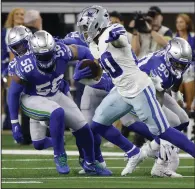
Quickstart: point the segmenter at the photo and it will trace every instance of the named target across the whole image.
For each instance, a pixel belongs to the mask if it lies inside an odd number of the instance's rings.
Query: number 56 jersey
[[[63,44],[57,44],[56,47],[56,54],[54,70],[49,73],[46,73],[42,71],[37,67],[36,60],[33,54],[25,55],[21,58],[16,60],[18,61],[17,62],[15,66],[15,74],[23,80],[25,81],[25,84],[24,93],[29,95],[48,96],[54,96],[57,92],[63,79],[64,75],[68,62],[72,57],[72,56],[71,52],[69,48]]]
[[[117,88],[117,90],[119,94],[125,97],[135,97],[141,92],[151,83],[151,79],[147,76],[147,74],[141,71],[136,64],[137,59],[135,55],[132,50],[131,45],[128,41],[127,35],[123,35],[123,37],[126,41],[126,45],[122,48],[118,48],[112,45],[112,43],[108,43],[104,42],[109,38],[109,32],[112,30],[117,30],[117,28],[120,28],[124,26],[117,24],[113,24],[105,30],[101,36],[100,35],[98,46],[100,61],[100,63],[103,69],[111,76],[112,80],[112,81]]]

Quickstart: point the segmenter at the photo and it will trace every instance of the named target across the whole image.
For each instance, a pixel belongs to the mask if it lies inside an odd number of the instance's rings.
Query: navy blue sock
[[[50,129],[50,133],[52,140],[52,142],[54,150],[54,155],[58,155],[63,153],[65,152],[64,145],[64,139],[65,121],[65,114],[63,109],[62,108],[58,108],[51,113],[50,118],[50,125],[49,123]]]
[[[78,148],[80,158],[84,159],[84,152],[81,144],[79,142],[81,141],[78,141],[78,140],[74,133],[76,132],[72,132],[73,135],[75,136],[77,148]]]
[[[53,147],[52,141],[51,137],[47,137],[41,140],[36,141],[32,141],[33,144],[35,149],[40,150],[46,149],[52,147]]]
[[[189,122],[184,122],[186,123],[183,123],[175,127],[174,128],[180,131],[185,130],[189,124]]]
[[[188,139],[184,134],[177,130],[173,128],[168,128],[165,132],[159,135],[160,138],[168,141],[179,148],[188,153],[192,156],[195,157],[195,144]]]
[[[98,160],[101,164],[101,162],[105,162],[104,161],[101,151],[100,147],[101,145],[101,136],[98,134],[93,132],[94,140],[94,148],[95,156],[95,160]]]
[[[156,136],[153,135],[149,130],[146,124],[142,122],[138,122],[138,121],[134,123],[129,126],[128,125],[128,130],[131,131],[135,132],[139,134],[149,140],[152,141]]]
[[[85,154],[84,159],[89,163],[93,163],[95,161],[94,146],[94,141],[93,134],[88,124],[87,124],[80,129],[74,132],[74,137],[75,135],[76,139],[80,146],[84,151],[84,156]]]
[[[134,146],[133,144],[120,133],[120,131],[113,126],[109,126],[103,125],[93,121],[91,127],[93,131],[97,133],[103,137],[107,140],[116,145],[120,148],[125,152],[130,152]],[[137,147],[133,149],[137,150]]]

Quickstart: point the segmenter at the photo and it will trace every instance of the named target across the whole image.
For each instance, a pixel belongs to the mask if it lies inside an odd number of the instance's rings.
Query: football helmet
[[[174,74],[178,79],[181,78],[182,75],[190,65],[192,61],[192,50],[188,42],[184,39],[179,37],[176,37],[169,41],[169,42],[166,48],[165,59],[166,59],[166,63],[168,67],[172,74]]]
[[[41,30],[36,32],[32,35],[32,36],[29,41],[30,42],[30,46],[31,50],[33,53],[37,61],[37,64],[40,68],[45,69],[51,68],[54,64],[55,57],[56,51],[55,52],[56,43],[52,35],[47,32],[43,30]]]
[[[8,46],[15,56],[19,56],[20,57],[29,52],[29,42],[28,42],[30,37],[32,36],[32,32],[27,28],[25,26],[19,25],[20,26],[16,26],[10,30],[8,37]]]
[[[102,29],[107,27],[110,23],[109,15],[108,11],[104,8],[100,6],[96,5],[94,5],[84,9],[80,14],[78,18],[77,25],[81,34],[83,35],[85,40],[89,43],[93,41],[93,40],[102,30]]]

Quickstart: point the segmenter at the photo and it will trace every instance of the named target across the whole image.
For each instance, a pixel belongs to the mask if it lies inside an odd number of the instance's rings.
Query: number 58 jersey
[[[120,94],[125,97],[135,97],[141,92],[151,83],[151,79],[147,76],[147,74],[141,71],[136,64],[137,59],[135,55],[132,50],[131,45],[132,44],[128,43],[128,39],[126,35],[122,35],[126,37],[126,44],[123,48],[118,48],[112,45],[112,43],[108,43],[104,42],[109,38],[109,33],[111,30],[115,30],[119,27],[123,27],[124,26],[118,24],[114,24],[107,28],[100,37],[99,40],[98,46],[100,61],[100,63],[102,67],[110,76],[119,93]]]

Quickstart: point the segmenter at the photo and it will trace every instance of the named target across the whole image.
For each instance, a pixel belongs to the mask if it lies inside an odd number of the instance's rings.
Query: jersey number
[[[65,76],[62,74],[56,78],[54,78],[54,79],[51,84],[51,82],[48,82],[44,84],[38,85],[36,86],[37,94],[44,96],[48,95],[51,91],[53,93],[57,92],[58,89],[61,82],[60,83],[61,79]]]
[[[165,65],[164,65],[162,62],[158,68],[159,71],[163,72],[165,77],[168,78],[169,76],[169,72]],[[162,76],[160,72],[159,74]]]
[[[24,68],[22,71],[22,72],[26,72],[27,73],[34,69],[34,67],[30,59],[31,58],[29,58],[25,59],[25,60],[21,62],[21,64]]]
[[[119,76],[123,73],[123,71],[113,58],[110,52],[106,52],[102,54],[100,64],[101,62],[102,67],[114,78],[118,77]]]
[[[62,56],[63,57],[65,55],[64,52],[60,46],[61,45],[56,45],[56,57],[61,57]]]

